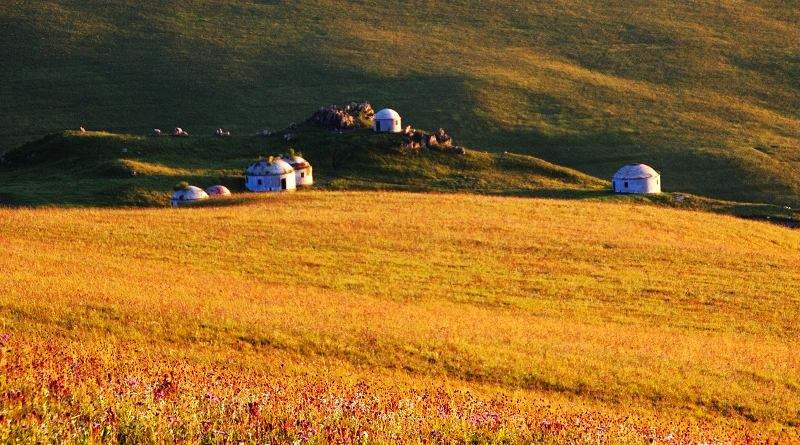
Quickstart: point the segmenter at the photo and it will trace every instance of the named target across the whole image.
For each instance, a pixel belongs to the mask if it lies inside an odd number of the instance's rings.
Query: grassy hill
[[[683,193],[669,193],[645,196],[625,196],[611,194],[609,182],[528,155],[467,150],[464,155],[432,149],[411,150],[402,148],[400,135],[378,134],[364,129],[335,134],[308,124],[302,124],[292,130],[293,140],[286,142],[281,131],[268,137],[190,138],[149,137],[101,132],[66,132],[50,135],[7,152],[0,159],[0,206],[167,206],[175,184],[185,181],[204,188],[222,183],[236,193],[235,199],[222,201],[214,200],[202,205],[235,205],[258,197],[244,190],[243,169],[257,158],[298,149],[315,167],[315,187],[331,190],[381,190],[445,192],[649,203],[664,206],[715,212],[771,221],[797,228],[798,210],[776,205],[719,200]]]
[[[448,127],[467,145],[526,153],[606,179],[621,163],[646,162],[664,173],[665,188],[726,199],[800,205],[800,14],[797,1],[719,1],[688,4],[676,1],[618,2],[559,1],[546,4],[520,1],[353,1],[210,1],[174,2],[1,0],[0,5],[0,75],[0,144],[8,149],[46,134],[80,126],[141,135],[153,127],[183,126],[196,133],[209,133],[220,125],[245,135],[263,127],[282,128],[323,104],[363,98],[398,110],[410,122],[426,128]]]
[[[331,189],[383,189],[429,191],[455,191],[494,194],[537,196],[599,197],[608,195],[608,182],[526,155],[494,153],[468,150],[463,155],[432,150],[405,150],[401,148],[401,134],[379,134],[363,129],[341,134],[333,133],[308,125],[302,125],[293,131],[295,139],[287,143],[280,132],[268,137],[192,138],[148,137],[100,132],[66,132],[45,137],[4,153],[0,163],[0,202],[9,205],[168,206],[173,186],[183,180],[204,187],[222,183],[235,192],[244,192],[244,169],[258,158],[297,149],[314,165],[316,186]]]
[[[797,344],[800,339],[800,232],[723,216],[638,205],[469,195],[313,191],[302,193],[261,196],[239,206],[181,209],[0,209],[0,270],[0,441],[48,442],[65,440],[250,442],[310,440],[314,443],[384,443],[422,439],[445,443],[674,443],[743,443],[770,438],[789,443],[797,440],[800,408]]]

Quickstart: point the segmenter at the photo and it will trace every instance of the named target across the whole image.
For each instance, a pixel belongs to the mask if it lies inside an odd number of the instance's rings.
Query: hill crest
[[[155,125],[183,125],[205,134],[222,125],[237,133],[264,126],[280,128],[300,119],[319,104],[366,96],[393,107],[419,127],[449,127],[471,147],[525,153],[599,177],[609,177],[620,164],[642,162],[656,167],[677,190],[723,199],[800,206],[800,29],[796,2],[727,1],[689,5],[675,0],[599,4],[576,0],[553,3],[480,1],[414,3],[393,0],[346,3],[331,1],[268,2],[243,0],[222,3],[205,0],[183,4],[41,0],[0,8],[0,53],[4,83],[0,108],[0,144],[7,149],[63,128],[106,128],[119,133],[144,133]]]

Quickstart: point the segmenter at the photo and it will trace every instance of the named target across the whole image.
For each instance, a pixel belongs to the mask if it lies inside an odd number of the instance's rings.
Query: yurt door
[[[287,182],[286,178],[281,178],[281,188],[282,190],[286,190],[287,188]]]

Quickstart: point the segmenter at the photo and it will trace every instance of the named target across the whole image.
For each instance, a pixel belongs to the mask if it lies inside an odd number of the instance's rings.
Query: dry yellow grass
[[[416,439],[468,441],[584,440],[601,443],[596,427],[611,441],[636,442],[673,436],[696,440],[719,437],[745,441],[749,434],[798,439],[795,427],[800,418],[800,361],[796,352],[800,335],[800,232],[722,216],[633,205],[454,195],[306,192],[259,198],[244,205],[181,209],[111,210],[89,209],[0,210],[0,327],[4,375],[0,381],[0,439],[57,437],[77,440],[82,434],[120,438],[174,437],[201,440],[316,437],[318,441],[357,437],[366,431],[370,440],[381,442]],[[368,410],[336,415],[323,401],[355,392],[380,401],[380,415]],[[314,434],[281,424],[300,418],[317,426]],[[286,393],[286,399],[265,399],[263,393]],[[324,435],[344,426],[351,436]],[[58,427],[64,418],[75,418],[72,427]],[[258,401],[263,410],[254,415],[249,404]],[[416,399],[415,409],[396,408]]]

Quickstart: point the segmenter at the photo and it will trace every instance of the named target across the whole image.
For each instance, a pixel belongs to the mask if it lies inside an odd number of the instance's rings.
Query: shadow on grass
[[[279,205],[287,200],[298,201],[309,201],[313,199],[312,195],[309,193],[314,188],[305,188],[292,191],[262,193],[248,192],[240,193],[229,196],[215,197],[187,204],[182,205],[181,208],[214,208],[231,207],[256,204],[265,204]]]

